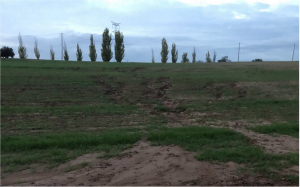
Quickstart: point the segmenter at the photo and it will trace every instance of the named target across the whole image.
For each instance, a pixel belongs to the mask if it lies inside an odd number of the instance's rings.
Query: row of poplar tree
[[[110,34],[109,35],[109,30],[110,29],[106,28],[103,33],[102,38],[102,42],[101,55],[104,62],[108,62],[112,59],[113,55],[113,53],[111,49],[111,42],[112,38]],[[115,58],[117,62],[121,62],[123,59],[125,55],[124,36],[120,31],[116,31],[118,32],[115,32],[115,44],[114,48],[115,52]],[[92,34],[90,38],[89,55],[91,61],[96,61],[97,57],[97,54],[94,39],[93,41],[93,36]],[[19,33],[19,43],[18,52],[21,60],[22,59],[26,59],[27,57],[26,48],[23,44],[21,35]],[[35,38],[34,48],[34,52],[37,59],[39,60],[40,57],[40,53],[38,49],[38,44],[36,39]],[[82,51],[79,46],[79,44],[77,44],[77,51],[76,55],[77,57],[77,61],[82,61],[83,56],[82,55]],[[64,60],[68,62],[69,58],[68,52],[65,42],[64,44]],[[51,45],[50,52],[50,56],[51,60],[55,60],[55,54]]]
[[[167,42],[165,38],[163,38],[162,41],[161,57],[161,62],[163,63],[167,63],[169,51]],[[178,59],[178,49],[176,49],[176,44],[173,43],[172,46],[171,54],[172,56],[172,63],[176,63]],[[208,52],[206,55],[206,59],[205,57],[206,62],[210,63],[212,62],[216,62],[216,52],[214,51],[213,59],[211,59],[209,51]],[[187,53],[183,53],[182,58],[181,64],[182,63],[188,63],[190,62],[187,56],[189,54]],[[192,63],[196,63],[196,57],[195,46],[192,55],[193,58]],[[152,63],[155,63],[153,48],[152,51]],[[202,61],[197,61],[200,62]]]

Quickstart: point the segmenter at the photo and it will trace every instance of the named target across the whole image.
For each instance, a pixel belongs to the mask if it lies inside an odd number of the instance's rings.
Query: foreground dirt
[[[273,181],[257,176],[251,176],[244,174],[237,174],[236,169],[241,166],[235,163],[231,162],[223,164],[215,164],[197,161],[194,157],[193,153],[184,150],[177,146],[151,146],[147,143],[143,142],[139,142],[131,149],[123,152],[121,156],[105,160],[97,159],[97,154],[84,155],[68,164],[77,164],[83,161],[89,161],[90,165],[84,168],[65,173],[58,167],[56,171],[46,172],[43,171],[32,173],[24,171],[12,174],[2,179],[1,185],[44,186],[50,186],[55,185],[62,186],[67,185],[71,186],[84,185],[86,186],[91,185],[95,186],[104,185],[133,185],[137,186],[152,185],[169,185],[173,186],[184,185],[270,185],[287,185],[289,184],[281,181]]]

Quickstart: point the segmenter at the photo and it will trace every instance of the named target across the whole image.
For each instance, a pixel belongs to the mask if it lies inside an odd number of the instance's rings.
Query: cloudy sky
[[[55,50],[55,59],[61,59],[61,32],[70,56],[70,60],[76,60],[76,46],[78,42],[83,52],[83,60],[89,61],[90,34],[94,34],[98,56],[97,61],[102,61],[101,50],[102,33],[106,27],[113,31],[111,21],[120,23],[120,30],[124,33],[125,53],[124,62],[151,62],[151,49],[153,49],[156,62],[160,62],[161,41],[164,36],[169,44],[169,51],[173,42],[178,48],[180,62],[183,51],[188,53],[188,58],[192,60],[192,54],[194,47],[197,55],[196,59],[204,61],[206,53],[216,51],[218,60],[223,56],[228,56],[233,61],[238,61],[238,47],[240,42],[240,61],[250,61],[257,58],[267,61],[292,60],[293,48],[296,43],[294,60],[299,60],[299,0],[293,0],[0,0],[1,47],[8,46],[13,48],[18,59],[18,33],[22,34],[23,42],[27,49],[28,58],[35,58],[33,51],[34,45],[34,36],[37,40],[39,49],[41,53],[41,59],[50,59],[50,45]],[[170,53],[168,62],[172,62]]]

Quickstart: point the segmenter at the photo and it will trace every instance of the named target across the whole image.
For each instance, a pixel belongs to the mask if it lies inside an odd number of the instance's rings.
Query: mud
[[[61,169],[63,166],[58,167],[56,171],[46,172],[27,173],[21,172],[13,174],[2,179],[1,185],[44,186],[50,186],[54,185],[61,186],[73,186],[82,185],[86,186],[90,185],[95,186],[105,185],[112,186],[124,185],[137,186],[156,185],[154,186],[164,185],[176,186],[197,185],[197,186],[208,185],[288,185],[283,181],[273,181],[257,176],[251,176],[244,174],[237,174],[236,169],[242,166],[232,162],[221,164],[214,164],[206,162],[201,162],[196,160],[193,153],[184,150],[177,146],[150,146],[148,143],[140,141],[133,148],[123,152],[119,157],[104,160],[96,159],[97,155],[93,154],[85,155],[78,158],[71,163],[77,164],[83,161],[89,161],[90,165],[84,168],[65,173]]]

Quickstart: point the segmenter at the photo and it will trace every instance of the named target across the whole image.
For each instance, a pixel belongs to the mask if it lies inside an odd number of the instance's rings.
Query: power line
[[[295,48],[295,43],[294,46],[292,59],[293,62]]]
[[[61,60],[63,60],[63,33],[61,33]]]
[[[238,55],[238,61],[239,63],[239,58],[240,48],[240,44],[239,42],[239,46]]]

